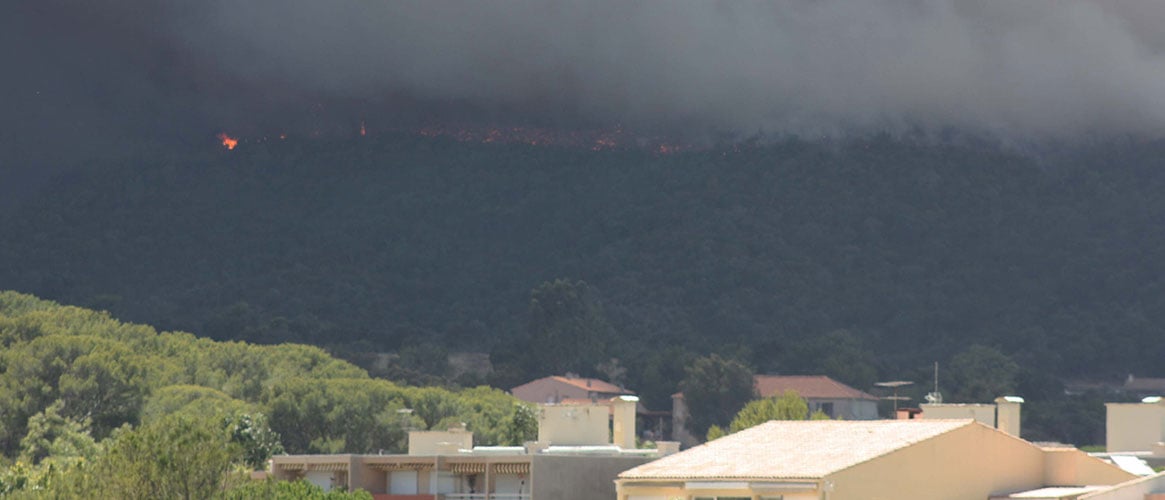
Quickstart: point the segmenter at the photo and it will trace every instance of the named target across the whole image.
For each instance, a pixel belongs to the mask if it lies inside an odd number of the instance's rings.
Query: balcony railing
[[[530,493],[495,493],[491,494],[481,493],[449,493],[440,495],[440,500],[531,500]]]

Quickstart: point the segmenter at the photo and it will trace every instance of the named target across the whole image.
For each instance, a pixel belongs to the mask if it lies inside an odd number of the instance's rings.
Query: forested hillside
[[[498,370],[492,381],[501,387],[563,368],[595,374],[597,364],[619,358],[628,385],[644,394],[651,407],[665,407],[690,357],[715,352],[746,360],[759,373],[827,373],[863,389],[878,378],[929,380],[933,361],[945,364],[976,345],[1004,355],[1019,368],[1000,383],[1031,398],[1053,397],[1063,377],[1123,378],[1127,373],[1161,376],[1160,324],[1165,324],[1164,144],[1127,142],[1024,154],[986,145],[934,145],[880,137],[829,143],[790,140],[768,144],[748,143],[670,155],[628,150],[599,151],[509,144],[460,143],[450,139],[400,135],[348,140],[293,140],[252,143],[208,155],[118,164],[60,179],[34,201],[21,205],[0,223],[0,285],[54,299],[111,311],[115,316],[228,340],[312,343],[344,352],[405,351],[435,359],[450,351],[489,351]],[[415,363],[421,370],[442,371],[441,364]],[[554,339],[582,339],[573,347]]]
[[[479,444],[518,444],[535,436],[533,410],[505,393],[484,387],[457,391],[399,386],[388,381],[369,378],[364,371],[311,346],[288,344],[261,346],[240,342],[218,342],[179,332],[158,332],[150,326],[118,322],[106,313],[61,305],[13,292],[0,292],[0,481],[0,494],[33,487],[27,481],[45,480],[80,461],[113,466],[112,480],[143,480],[149,473],[117,470],[138,465],[118,460],[169,460],[156,454],[176,450],[193,460],[210,460],[225,468],[211,469],[211,489],[217,488],[231,460],[260,469],[272,453],[404,452],[407,429],[442,429],[465,422]],[[219,458],[206,458],[195,442],[222,439]],[[201,466],[189,464],[166,471],[181,476]]]

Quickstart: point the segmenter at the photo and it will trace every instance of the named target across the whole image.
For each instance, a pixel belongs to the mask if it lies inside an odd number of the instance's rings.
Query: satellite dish
[[[943,400],[941,393],[937,392],[930,392],[924,397],[928,403],[933,404],[941,404]]]

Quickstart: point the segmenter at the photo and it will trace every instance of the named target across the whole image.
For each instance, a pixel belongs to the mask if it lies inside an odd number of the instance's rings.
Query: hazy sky
[[[121,0],[114,2],[39,0],[35,2],[6,2],[0,9],[0,51],[8,65],[0,84],[5,110],[0,120],[0,181],[18,171],[144,149],[201,143],[223,128],[258,133],[285,126],[364,119],[385,125],[403,112],[438,120],[458,113],[569,126],[624,126],[673,133],[793,133],[809,136],[881,131],[957,129],[1021,140],[1126,135],[1159,137],[1165,129],[1165,2],[1096,0],[1019,1],[903,0],[752,2],[693,0],[641,1],[614,0],[404,1],[366,0]]]

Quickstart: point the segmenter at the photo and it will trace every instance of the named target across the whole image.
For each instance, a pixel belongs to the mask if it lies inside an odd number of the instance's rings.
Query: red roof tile
[[[841,383],[826,376],[784,376],[758,375],[754,377],[756,389],[761,397],[779,396],[789,390],[793,390],[803,398],[822,399],[854,399],[877,400],[874,396]]]
[[[635,392],[626,390],[608,382],[597,379],[589,378],[570,378],[562,376],[553,376],[552,379],[575,386],[582,389],[599,393],[607,393],[625,395],[630,395]]]

